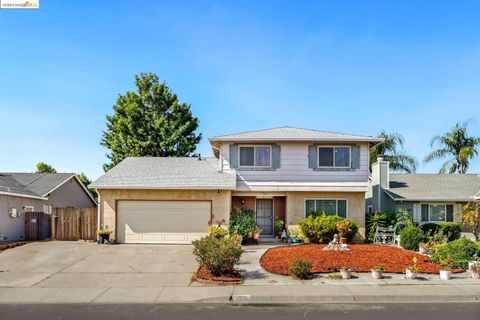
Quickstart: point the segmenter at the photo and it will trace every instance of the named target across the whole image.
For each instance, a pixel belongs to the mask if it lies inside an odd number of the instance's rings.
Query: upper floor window
[[[240,167],[271,167],[272,160],[271,157],[272,157],[271,146],[239,146],[239,163]]]
[[[339,167],[341,168],[350,167],[351,161],[351,148],[348,146],[318,146],[318,167],[322,168],[323,167]]]

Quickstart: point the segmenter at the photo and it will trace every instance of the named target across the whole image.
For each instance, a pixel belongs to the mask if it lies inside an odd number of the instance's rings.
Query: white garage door
[[[194,240],[198,239],[207,234],[208,230],[208,224],[211,214],[211,201],[118,201],[118,221],[117,225],[118,229],[117,241],[121,243],[164,243],[181,244],[190,243]]]

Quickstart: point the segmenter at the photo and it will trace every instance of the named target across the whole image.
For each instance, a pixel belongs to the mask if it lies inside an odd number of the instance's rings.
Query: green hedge
[[[317,216],[311,215],[307,218],[299,221],[299,225],[302,232],[310,243],[329,243],[333,238],[335,234],[338,234],[337,227],[341,222],[348,221],[351,227],[351,231],[346,234],[347,239],[350,240],[354,237],[358,230],[358,223],[351,219],[346,219],[342,217],[335,215],[330,215],[322,214]]]
[[[433,262],[439,263],[443,259],[451,259],[454,268],[459,268],[466,269],[468,266],[468,261],[472,260],[480,256],[480,244],[471,240],[465,238],[461,238],[450,242],[448,242],[442,245],[432,254],[431,258]]]
[[[438,223],[427,223],[420,226],[426,235],[433,235],[437,233],[442,232],[446,236],[448,241],[453,241],[459,239],[461,235],[461,224],[454,222],[442,222]]]

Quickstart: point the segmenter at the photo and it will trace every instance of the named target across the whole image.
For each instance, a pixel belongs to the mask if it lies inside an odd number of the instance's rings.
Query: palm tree
[[[383,130],[377,135],[378,138],[382,138],[385,140],[381,143],[376,145],[370,149],[370,170],[372,163],[376,162],[377,156],[383,155],[384,159],[390,162],[390,167],[393,171],[397,171],[411,173],[415,173],[417,166],[417,160],[413,156],[406,154],[403,149],[404,143],[404,139],[402,135],[398,133],[389,133]]]
[[[470,160],[474,158],[474,156],[478,155],[478,148],[480,145],[480,138],[467,135],[467,128],[470,122],[458,123],[453,127],[451,131],[443,135],[434,137],[431,141],[431,148],[438,141],[442,147],[433,151],[425,157],[424,162],[429,162],[436,159],[442,159],[448,157],[449,159],[445,161],[439,171],[442,174],[447,172],[465,174],[468,168]]]

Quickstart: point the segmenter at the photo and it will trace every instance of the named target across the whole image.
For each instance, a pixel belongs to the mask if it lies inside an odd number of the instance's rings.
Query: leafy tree
[[[469,229],[474,234],[476,241],[480,241],[480,202],[478,203],[471,202],[463,206],[462,210],[459,214],[463,222],[463,225]]]
[[[469,166],[469,161],[474,158],[474,156],[478,155],[478,148],[480,145],[480,138],[467,135],[467,129],[469,121],[462,123],[458,123],[453,127],[451,131],[443,135],[434,137],[431,141],[431,147],[436,143],[434,142],[439,142],[441,146],[440,148],[433,151],[425,157],[424,162],[429,162],[436,159],[442,159],[448,157],[450,158],[446,161],[445,161],[439,171],[439,173],[456,173],[465,174]]]
[[[40,162],[36,164],[37,171],[35,172],[40,173],[57,173],[56,169],[52,166],[44,162]]]
[[[417,166],[417,160],[413,156],[406,154],[403,149],[404,143],[404,139],[402,135],[398,133],[390,133],[383,130],[377,135],[378,138],[382,138],[385,140],[383,142],[376,145],[370,149],[370,170],[372,164],[376,162],[377,156],[382,155],[386,161],[390,161],[390,167],[393,171],[397,171],[411,173],[415,173]]]
[[[88,188],[88,187],[91,183],[91,180],[82,172],[78,174],[77,175],[78,178],[87,189],[95,200],[98,200],[98,195],[95,189]]]
[[[111,150],[107,156],[111,162],[104,165],[104,170],[108,170],[129,156],[159,156],[163,157],[176,156],[192,156],[201,138],[201,134],[194,134],[199,124],[198,118],[193,117],[189,104],[179,102],[178,98],[169,88],[165,82],[161,83],[158,76],[152,73],[143,73],[135,76],[136,92],[128,91],[123,95],[119,96],[116,103],[113,107],[115,114],[107,116],[107,128],[102,137],[101,145]]]

